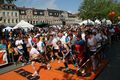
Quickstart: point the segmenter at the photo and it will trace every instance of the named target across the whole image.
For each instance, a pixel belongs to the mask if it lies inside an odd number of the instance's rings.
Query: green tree
[[[115,0],[84,0],[82,4],[79,9],[79,14],[80,18],[86,19],[90,18],[89,19],[97,18],[101,19],[104,18],[108,18],[108,13],[112,11],[115,11],[116,15],[120,15],[119,9],[120,7],[120,3]]]

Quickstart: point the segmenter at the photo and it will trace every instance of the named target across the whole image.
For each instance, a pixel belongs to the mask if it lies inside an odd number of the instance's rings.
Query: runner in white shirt
[[[63,43],[61,44],[65,44],[66,43],[65,38],[66,40],[66,36],[61,33],[58,33],[58,39]]]
[[[25,53],[23,49],[23,41],[24,40],[20,39],[20,37],[17,37],[17,41],[16,39],[15,44],[17,48],[16,48],[18,53],[19,53],[18,63],[19,61],[22,62],[22,66],[24,66],[26,61],[24,56],[23,56]]]
[[[37,70],[36,69],[34,65],[35,65],[35,64],[38,60],[40,56],[39,52],[36,50],[38,49],[36,49],[30,45],[28,43],[27,47],[27,51],[28,50],[31,62],[32,68],[34,70],[34,74],[33,72],[32,76],[38,76]]]
[[[87,44],[89,49],[89,53],[92,63],[92,68],[94,72],[96,70],[95,63],[94,55],[97,49],[97,42],[93,34],[94,33],[90,33],[87,40]]]
[[[58,63],[60,63],[61,58],[62,59],[59,55],[58,53],[59,49],[58,45],[57,44],[57,43],[59,39],[56,37],[54,37],[54,38],[51,43],[52,43],[53,47],[53,52],[55,56],[59,59]]]
[[[42,58],[46,61],[43,62],[47,67],[48,70],[50,70],[50,66],[51,67],[48,61],[49,61],[46,50],[46,46],[44,42],[43,41],[43,37],[41,35],[39,42],[37,44],[37,49],[42,56]]]

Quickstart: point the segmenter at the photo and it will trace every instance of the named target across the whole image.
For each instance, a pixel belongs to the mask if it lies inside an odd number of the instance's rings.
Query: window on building
[[[34,13],[35,14],[37,14],[36,10]]]
[[[32,21],[29,22],[32,24]]]
[[[4,23],[6,23],[6,19],[4,19]]]
[[[44,12],[40,12],[41,16],[43,13]]]
[[[12,19],[12,23],[14,23],[14,19]]]
[[[11,16],[13,16],[13,12],[11,12]]]
[[[50,17],[52,14],[53,13],[49,13]]]
[[[8,9],[10,9],[10,6],[8,6]]]
[[[38,21],[35,22],[38,23]]]
[[[35,21],[33,21],[33,24],[35,24]]]
[[[8,9],[8,6],[5,6],[6,9]]]
[[[15,12],[15,16],[17,17],[17,12]]]
[[[18,19],[16,19],[16,23],[18,23]]]
[[[7,12],[7,16],[9,16],[9,12]]]
[[[11,9],[13,9],[11,5],[10,8]]]
[[[3,12],[3,16],[5,16],[5,12]]]
[[[24,12],[26,11],[21,11],[22,14],[26,13]]]
[[[28,12],[31,14],[32,12],[33,11]]]
[[[8,23],[10,23],[10,19],[8,19]]]
[[[16,7],[13,7],[13,9],[16,9]]]
[[[14,6],[12,6],[12,9],[14,9]]]

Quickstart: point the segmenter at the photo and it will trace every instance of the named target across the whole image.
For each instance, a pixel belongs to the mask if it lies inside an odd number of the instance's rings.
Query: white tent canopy
[[[112,25],[112,24],[111,20],[106,20],[106,24],[108,25]]]
[[[104,18],[102,21],[102,23],[106,24],[107,25],[112,25],[112,21],[110,20],[108,20]]]
[[[94,22],[92,20],[88,19],[89,20],[85,20],[78,24],[81,25],[94,25]]]
[[[12,28],[15,29],[19,28],[26,29],[32,29],[34,26],[33,25],[28,23],[29,22],[25,22],[24,20],[22,20],[14,27]]]
[[[14,29],[8,26],[2,30],[4,33],[5,30],[10,31]]]
[[[106,21],[105,17],[104,19],[101,20],[103,24],[104,23],[106,22]]]
[[[117,23],[120,24],[120,21]]]
[[[95,21],[96,26],[97,25],[101,25],[101,21],[97,19]]]

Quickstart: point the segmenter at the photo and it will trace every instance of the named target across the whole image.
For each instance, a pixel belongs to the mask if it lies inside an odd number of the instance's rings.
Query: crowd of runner
[[[50,70],[51,67],[52,69],[52,65],[49,64],[53,62],[53,61],[57,59],[58,63],[63,62],[66,69],[67,70],[69,70],[69,65],[67,64],[71,63],[75,66],[77,71],[82,70],[80,66],[88,59],[90,58],[92,62],[92,70],[94,71],[96,70],[95,65],[94,54],[97,50],[98,48],[102,47],[103,53],[101,54],[102,58],[106,58],[106,54],[104,53],[104,49],[106,45],[111,43],[113,41],[110,39],[119,39],[119,30],[120,32],[119,26],[112,25],[112,26],[88,26],[82,25],[84,26],[65,25],[67,26],[61,27],[54,27],[40,28],[36,28],[27,32],[23,31],[25,30],[18,29],[13,31],[7,32],[9,31],[5,31],[2,35],[0,43],[0,49],[4,49],[7,51],[8,55],[9,63],[13,63],[17,65],[20,62],[22,62],[22,66],[31,62],[33,70],[34,70],[33,76],[34,76],[38,75],[37,71],[34,65],[37,62],[41,63],[41,65],[46,65],[48,70]]]

